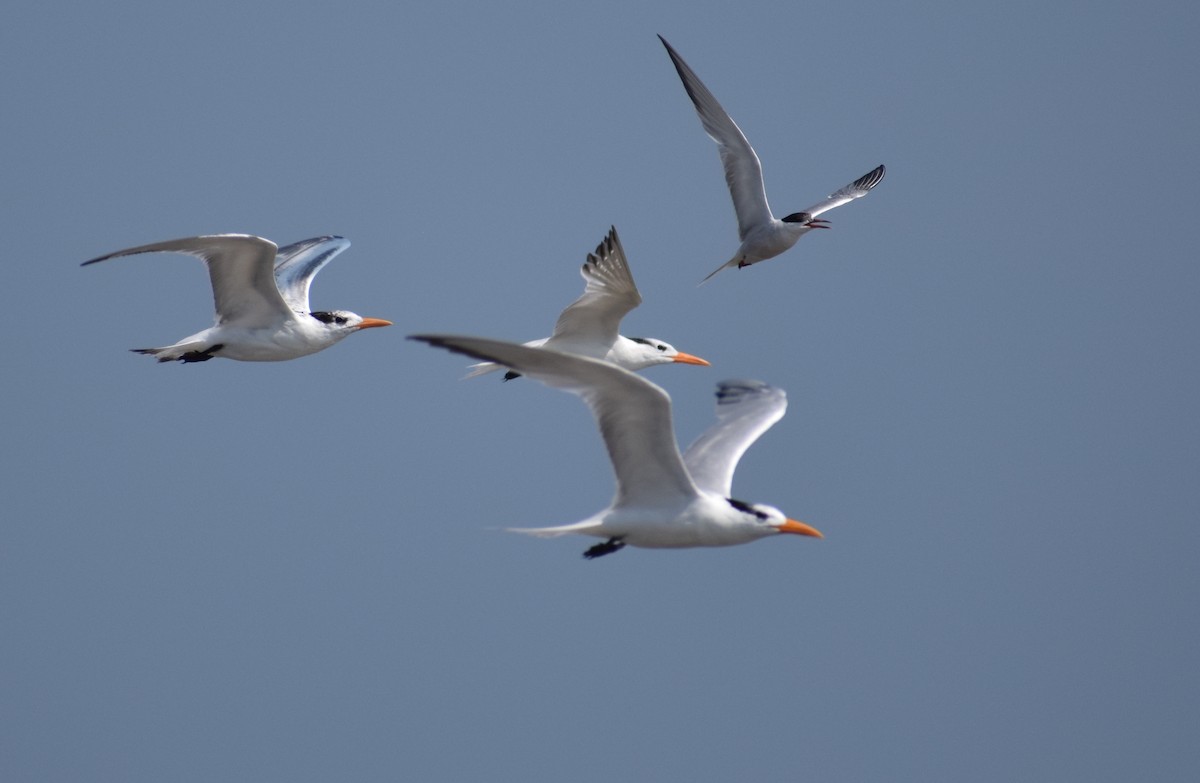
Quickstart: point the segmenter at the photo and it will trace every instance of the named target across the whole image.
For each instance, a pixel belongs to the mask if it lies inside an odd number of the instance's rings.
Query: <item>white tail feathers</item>
[[[707,275],[698,285],[702,285],[718,273],[726,268],[731,267],[738,266],[742,255],[739,254],[720,266],[712,272]]]
[[[544,538],[555,537],[571,533],[604,536],[600,531],[601,523],[592,521],[585,521],[577,523],[559,526],[536,528],[505,528],[506,532],[512,532]]]
[[[464,380],[497,371],[502,369],[501,365],[491,362],[476,363],[468,366],[470,372],[463,376]]]
[[[214,357],[217,351],[224,347],[223,344],[210,345],[203,342],[191,342],[189,343],[179,343],[172,345],[158,348],[130,349],[132,352],[155,357],[158,362],[182,361],[188,363],[206,361]]]
[[[468,366],[470,372],[463,377],[463,380],[494,372],[506,368],[493,362],[484,362],[473,364]],[[545,344],[549,338],[541,338],[536,340],[526,342],[522,344],[531,347],[539,347]]]

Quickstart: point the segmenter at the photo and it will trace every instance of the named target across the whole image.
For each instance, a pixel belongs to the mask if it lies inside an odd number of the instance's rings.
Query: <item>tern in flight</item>
[[[313,277],[327,262],[350,245],[349,240],[334,236],[311,238],[280,249],[272,241],[252,235],[221,234],[185,238],[149,244],[118,251],[84,262],[84,266],[117,257],[156,252],[172,252],[194,256],[205,262],[209,273],[215,305],[215,325],[168,346],[132,350],[157,357],[158,361],[203,362],[218,356],[243,361],[283,361],[318,352],[362,329],[392,325],[388,320],[365,318],[348,311],[310,311],[309,290]]]
[[[616,475],[617,491],[611,506],[582,522],[560,526],[511,530],[544,537],[575,533],[604,539],[583,552],[588,560],[615,552],[627,545],[650,548],[716,547],[740,544],[783,533],[823,537],[815,528],[790,518],[772,506],[731,498],[733,472],[744,451],[785,413],[786,393],[759,381],[725,381],[718,385],[717,423],[705,432],[681,455],[674,435],[670,399],[665,390],[636,374],[601,360],[484,338],[441,335],[413,335],[411,339],[512,368],[547,385],[579,395],[590,408],[600,430]]]
[[[695,73],[667,41],[660,35],[660,39],[665,47],[701,120],[704,130],[718,146],[738,222],[740,246],[732,258],[704,278],[703,283],[725,268],[748,266],[774,257],[791,248],[799,238],[813,229],[830,227],[829,221],[818,217],[824,213],[865,195],[881,181],[886,169],[881,165],[803,211],[791,213],[781,219],[775,217],[768,204],[759,158],[742,132]]]
[[[580,271],[586,285],[584,293],[560,314],[551,337],[527,342],[526,345],[582,355],[605,360],[629,370],[638,370],[658,364],[679,363],[709,366],[709,361],[677,350],[670,344],[654,338],[626,337],[619,334],[620,322],[625,315],[640,304],[642,299],[630,272],[626,256],[615,228],[611,227],[606,237],[587,258]],[[492,361],[472,365],[468,378],[498,370],[502,367]],[[503,378],[508,381],[521,375],[510,367]]]

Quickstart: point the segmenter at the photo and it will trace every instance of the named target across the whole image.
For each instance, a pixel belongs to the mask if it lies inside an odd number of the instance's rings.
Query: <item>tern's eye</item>
[[[659,352],[663,352],[666,350],[666,346],[661,344],[660,344],[656,346],[656,347]]]
[[[349,320],[344,316],[334,313],[323,311],[316,311],[311,313],[311,316],[325,324],[345,325]]]

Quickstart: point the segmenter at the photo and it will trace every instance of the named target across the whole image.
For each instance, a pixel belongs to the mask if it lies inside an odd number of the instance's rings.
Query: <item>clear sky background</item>
[[[3,445],[0,455],[0,779],[7,781],[649,780],[1192,781],[1200,772],[1200,527],[1200,365],[1196,234],[1200,115],[1195,3],[425,3],[16,3],[0,28],[0,222],[4,229]],[[583,289],[577,266],[615,223],[646,302],[625,320],[625,334],[659,337],[714,364],[646,371],[670,392],[685,445],[712,422],[716,381],[754,376],[788,390],[790,411],[743,459],[734,490],[823,529],[825,541],[785,537],[727,549],[623,552],[591,563],[579,557],[591,538],[527,539],[497,529],[576,522],[608,504],[613,478],[591,418],[579,400],[528,381],[460,380],[466,361],[403,339],[409,332],[446,331],[525,340],[547,335],[559,311]],[[216,232],[252,232],[282,243],[334,233],[354,242],[316,281],[312,304],[395,321],[293,363],[159,365],[126,349],[168,344],[211,323],[211,299],[202,265],[183,256],[144,256],[81,269],[80,261],[138,243]],[[656,34],[670,39],[743,128],[763,159],[772,207],[786,215],[885,162],[887,179],[781,258],[695,284],[738,246],[722,170]]]

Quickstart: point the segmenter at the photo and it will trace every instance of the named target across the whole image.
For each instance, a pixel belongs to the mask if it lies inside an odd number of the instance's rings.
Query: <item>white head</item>
[[[325,325],[331,342],[335,342],[342,339],[352,333],[362,329],[387,326],[393,325],[390,321],[374,318],[365,318],[353,312],[340,310],[332,311],[315,311],[310,313],[311,317]]]
[[[637,370],[659,364],[676,363],[710,366],[709,362],[696,356],[679,351],[668,343],[654,338],[633,337],[627,338],[620,355],[615,362],[626,369]]]
[[[823,538],[820,531],[802,522],[788,518],[784,513],[775,507],[764,504],[748,503],[727,497],[728,504],[740,513],[739,525],[755,530],[760,537],[782,533],[788,533]]]

